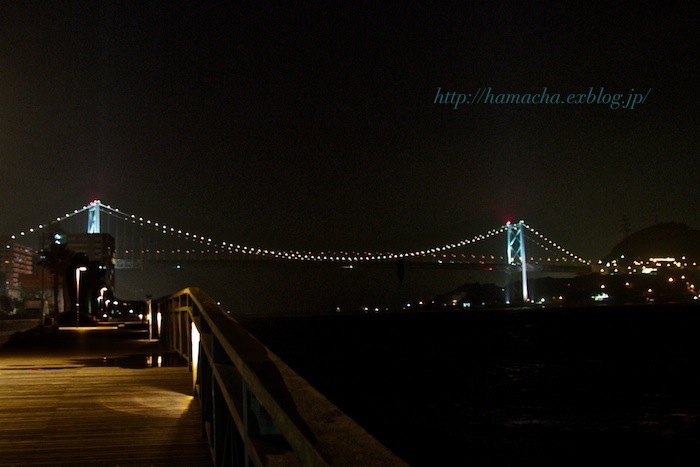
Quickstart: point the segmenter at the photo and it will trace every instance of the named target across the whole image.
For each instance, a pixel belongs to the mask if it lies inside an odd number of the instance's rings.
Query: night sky
[[[226,2],[3,2],[0,12],[0,233],[14,233],[68,212],[98,198],[125,211],[203,233],[211,238],[276,249],[397,250],[437,246],[484,232],[508,220],[523,219],[572,251],[587,257],[603,257],[622,237],[622,217],[627,216],[633,232],[659,221],[683,222],[700,229],[698,174],[699,15],[696,4],[593,4],[478,2],[432,5],[421,2],[358,2],[233,6]],[[630,111],[605,105],[462,105],[458,109],[434,103],[437,88],[465,94],[489,87],[496,93],[587,93],[590,87],[612,93],[649,92],[647,100]]]

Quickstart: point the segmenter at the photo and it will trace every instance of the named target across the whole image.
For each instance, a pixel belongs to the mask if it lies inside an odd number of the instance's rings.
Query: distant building
[[[0,274],[3,278],[2,287],[8,295],[15,298],[19,298],[21,294],[22,288],[21,282],[22,276],[27,276],[32,275],[35,258],[34,251],[31,247],[14,242],[7,238],[3,238],[2,247],[0,251]]]
[[[38,265],[34,270],[32,275],[23,275],[20,279],[25,300],[37,300],[41,301],[42,297],[50,305],[53,301],[53,275],[48,269]],[[62,303],[63,297],[63,290],[59,288],[59,312],[63,311]]]

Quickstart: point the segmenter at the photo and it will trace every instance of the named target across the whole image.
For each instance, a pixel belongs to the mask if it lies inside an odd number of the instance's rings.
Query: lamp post
[[[153,340],[152,319],[152,300],[151,295],[147,295],[147,301],[146,299],[147,307],[147,320],[149,332],[149,340]]]
[[[100,290],[100,295],[98,299],[100,305],[99,309],[99,313],[100,313],[102,318],[107,318],[105,307],[105,300],[104,296],[108,289],[105,285]]]
[[[79,266],[81,267],[76,268],[75,275],[76,273],[76,328],[79,327],[79,319],[80,297],[79,292],[80,288],[79,288],[81,273],[87,271],[87,267],[83,266]]]

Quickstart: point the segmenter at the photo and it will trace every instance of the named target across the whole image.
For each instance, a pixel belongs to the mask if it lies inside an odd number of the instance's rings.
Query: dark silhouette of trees
[[[70,266],[73,260],[74,254],[64,243],[52,242],[47,249],[41,251],[39,265],[46,268],[51,272],[53,281],[53,307],[51,315],[53,319],[54,324],[58,324],[58,301],[59,291],[63,286],[64,296],[64,305],[67,294],[67,274]]]

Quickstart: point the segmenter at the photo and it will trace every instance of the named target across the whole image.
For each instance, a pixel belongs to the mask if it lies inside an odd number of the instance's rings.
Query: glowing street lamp
[[[97,299],[99,306],[99,310],[101,314],[105,314],[105,301],[104,296],[108,289],[105,285],[100,289],[99,293],[100,295]],[[105,318],[108,316],[104,315],[103,317]]]
[[[76,268],[75,275],[76,273],[76,328],[79,327],[79,319],[80,297],[79,287],[80,281],[81,273],[87,271],[87,267],[83,266],[79,266],[81,267]]]

